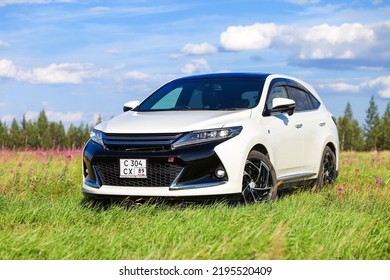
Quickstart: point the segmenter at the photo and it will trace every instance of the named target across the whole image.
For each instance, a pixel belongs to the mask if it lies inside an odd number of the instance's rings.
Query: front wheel
[[[261,153],[257,151],[252,150],[249,154],[246,161],[243,174],[242,189],[242,196],[245,203],[256,202],[275,199],[277,190],[276,189],[276,174],[273,166],[268,157]]]
[[[317,180],[316,183],[316,188],[321,189],[325,186],[332,183],[336,180],[337,176],[336,163],[336,157],[334,152],[327,146],[326,146],[324,150],[320,167]]]

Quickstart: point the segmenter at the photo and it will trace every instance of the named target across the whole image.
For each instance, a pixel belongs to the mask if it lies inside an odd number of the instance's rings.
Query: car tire
[[[329,184],[331,184],[335,181],[337,177],[336,164],[336,158],[335,153],[331,150],[329,146],[326,146],[323,152],[321,163],[317,179],[315,184],[315,188],[317,189],[321,189],[325,186]]]
[[[252,150],[249,154],[246,161],[243,174],[242,189],[242,198],[245,203],[250,203],[262,201],[272,200],[276,198],[277,191],[276,182],[276,175],[275,170],[272,164],[267,156],[258,151]]]

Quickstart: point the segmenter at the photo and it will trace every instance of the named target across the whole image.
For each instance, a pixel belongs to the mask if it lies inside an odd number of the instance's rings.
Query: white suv
[[[119,196],[142,197],[200,197],[229,196],[243,198],[246,202],[273,199],[278,188],[311,183],[320,188],[337,178],[339,145],[336,123],[316,92],[310,85],[294,78],[275,74],[219,73],[180,78],[167,83],[153,93],[141,103],[130,102],[124,105],[124,113],[95,127],[83,153],[83,192],[86,196],[97,198]]]

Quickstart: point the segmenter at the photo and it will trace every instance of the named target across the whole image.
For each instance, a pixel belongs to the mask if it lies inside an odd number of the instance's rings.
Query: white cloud
[[[125,78],[136,80],[145,80],[149,78],[150,76],[149,74],[138,71],[131,71],[126,73],[125,74]]]
[[[261,50],[267,49],[284,50],[290,53],[289,59],[291,64],[299,64],[310,63],[309,66],[324,67],[327,65],[318,63],[321,60],[339,60],[348,61],[356,64],[353,66],[360,67],[364,66],[375,67],[385,65],[389,68],[390,62],[390,52],[388,52],[388,46],[390,42],[390,20],[379,24],[371,25],[365,25],[358,23],[346,23],[339,25],[332,25],[325,24],[314,26],[309,28],[290,25],[278,25],[274,23],[258,23],[246,26],[229,26],[220,36],[220,42],[223,48],[232,51]],[[334,63],[334,67],[346,67],[345,64],[340,64]]]
[[[39,67],[27,70],[18,69],[11,60],[2,59],[0,62],[0,77],[11,78],[18,80],[36,84],[78,84],[83,83],[84,79],[101,75],[103,72],[94,68],[93,64],[73,63],[52,64],[46,67]]]
[[[53,121],[57,122],[61,121],[65,123],[70,122],[68,123],[75,122],[79,122],[83,120],[83,113],[81,112],[66,112],[50,111],[46,111],[45,113],[49,121]],[[29,111],[25,113],[25,117],[27,120],[36,121],[39,115],[39,112],[31,111]]]
[[[372,80],[368,81],[363,84],[363,86],[370,88],[377,88],[378,90],[379,95],[384,98],[390,98],[390,75],[388,76],[382,76]]]
[[[187,74],[191,74],[203,72],[209,70],[210,70],[210,68],[206,59],[202,58],[198,59],[195,59],[190,62],[192,63],[189,63],[183,66],[183,67],[181,70],[182,73]]]
[[[10,44],[5,41],[1,40],[0,41],[0,47],[8,47],[6,48],[10,47]]]
[[[334,45],[345,43],[354,43],[363,41],[369,41],[369,43],[372,43],[374,39],[374,33],[372,28],[363,25],[359,23],[355,23],[351,24],[349,23],[345,23],[339,26],[331,26],[327,24],[318,25],[308,29],[303,38],[306,42],[316,42],[320,41],[328,43]]]
[[[334,91],[339,92],[357,92],[360,90],[360,86],[358,85],[354,85],[349,83],[343,82],[331,82],[333,83],[323,84],[319,85],[320,88],[328,88]]]
[[[69,63],[64,63],[60,64],[52,64],[47,67],[41,68],[34,68],[30,73],[26,73],[26,77],[25,79],[32,83],[53,84],[78,84],[82,83],[84,78],[92,75],[93,66],[91,64]]]
[[[69,3],[74,1],[72,0],[0,0],[0,7],[2,6],[18,4],[41,4],[58,3]]]
[[[1,117],[1,122],[4,123],[11,123],[15,117],[14,115],[8,114]]]
[[[358,84],[354,84],[343,81],[332,81],[324,82],[318,85],[319,88],[324,89],[328,89],[335,92],[343,92],[362,93],[366,93],[368,92],[372,93],[376,92],[376,93],[383,98],[390,98],[390,75],[386,76],[382,76],[375,78],[367,80]]]
[[[59,122],[57,121],[68,122],[79,122],[83,120],[83,113],[81,112],[67,112],[65,113],[61,112],[50,111],[46,112],[47,117],[49,120]]]
[[[15,77],[17,70],[15,66],[12,61],[4,59],[1,59],[0,62],[0,77],[11,78]]]
[[[203,55],[216,53],[218,51],[216,47],[211,44],[207,43],[208,42],[204,42],[200,44],[195,44],[189,43],[184,46],[180,51],[187,55]]]
[[[273,23],[257,23],[252,25],[246,26],[238,25],[240,26],[232,26],[228,27],[226,31],[221,34],[220,39],[221,44],[225,49],[234,51],[251,50],[258,50],[267,48],[271,45],[272,41],[275,37],[280,36],[283,32],[286,26],[279,26]]]
[[[373,45],[375,38],[373,28],[357,23],[352,24],[346,23],[339,26],[330,26],[326,24],[315,26],[306,30],[302,30],[304,35],[300,38],[303,42],[299,56],[302,59],[325,59],[329,58],[344,59],[349,59],[354,58],[359,55],[361,48],[365,49],[368,46]],[[359,48],[356,48],[356,44],[359,44]]]

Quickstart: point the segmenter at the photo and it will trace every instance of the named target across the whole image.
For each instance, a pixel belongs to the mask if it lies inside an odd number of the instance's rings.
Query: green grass
[[[169,203],[115,204],[108,207],[94,206],[84,201],[81,192],[80,152],[15,152],[2,150],[0,154],[0,259],[218,259],[390,259],[390,152],[374,153],[343,153],[340,162],[340,175],[336,183],[320,191],[305,190],[286,195],[273,202],[241,206],[233,206],[226,203],[173,204]]]

